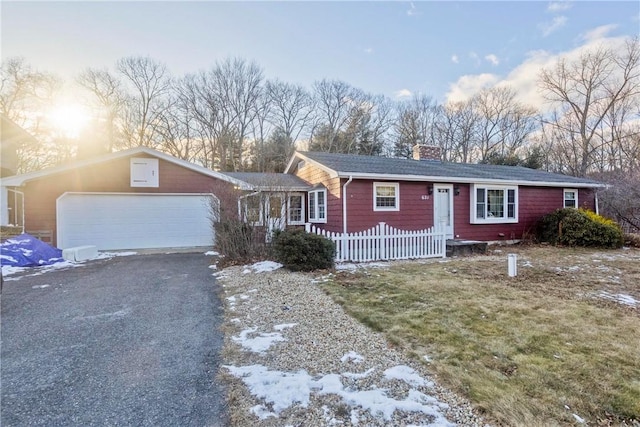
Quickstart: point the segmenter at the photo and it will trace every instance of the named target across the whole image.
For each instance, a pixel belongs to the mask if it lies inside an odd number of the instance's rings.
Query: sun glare
[[[49,115],[49,119],[53,127],[67,137],[72,138],[77,138],[88,123],[89,119],[89,115],[86,109],[79,105],[69,104],[54,106]]]

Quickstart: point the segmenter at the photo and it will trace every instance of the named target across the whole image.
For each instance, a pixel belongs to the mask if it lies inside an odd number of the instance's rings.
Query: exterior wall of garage
[[[130,187],[130,158],[154,158],[153,156],[137,154],[130,157],[125,157],[107,161],[96,165],[73,169],[53,175],[27,182],[25,186],[19,190],[24,192],[25,215],[25,232],[51,232],[53,237],[53,243],[57,243],[56,224],[56,200],[63,194],[67,192],[126,193],[216,193],[222,187],[231,187],[229,183],[188,169],[159,158],[159,187]]]

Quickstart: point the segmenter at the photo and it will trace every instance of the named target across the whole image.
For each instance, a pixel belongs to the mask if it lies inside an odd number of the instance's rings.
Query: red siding
[[[161,159],[159,161],[159,187],[155,188],[142,187],[132,188],[130,184],[130,156],[87,167],[75,169],[59,174],[28,182],[23,190],[25,195],[25,230],[50,230],[54,232],[54,243],[56,239],[56,199],[66,192],[102,192],[133,193],[214,193],[217,186],[228,185],[223,181],[198,173]],[[136,157],[148,157],[137,155]]]
[[[409,230],[419,230],[433,226],[433,198],[428,195],[427,184],[423,182],[401,182],[399,187],[400,199],[400,210],[392,212],[386,211],[374,211],[373,206],[374,201],[373,182],[396,182],[398,181],[366,180],[354,180],[347,187],[348,232],[362,231],[375,226],[380,222],[384,222],[394,227]]]
[[[536,225],[540,218],[546,214],[563,207],[563,188],[537,187],[528,187],[520,186],[518,192],[518,223],[508,224],[470,224],[470,201],[469,186],[460,185],[460,196],[455,197],[454,210],[455,221],[454,226],[454,234],[462,239],[489,241],[494,241],[514,239],[520,239],[535,232]],[[580,189],[579,194],[579,206],[595,210],[595,197],[592,189]]]
[[[451,184],[459,189],[459,195],[454,196],[454,235],[461,239],[492,241],[520,239],[534,232],[536,224],[542,216],[556,209],[563,207],[563,188],[543,187],[530,187],[520,186],[518,190],[518,222],[511,224],[471,224],[470,184]],[[398,181],[367,180],[356,179],[349,184],[346,191],[348,216],[347,218],[348,232],[363,231],[383,222],[400,229],[417,230],[433,226],[433,196],[428,194],[428,189],[434,183],[420,182],[400,182],[400,211],[394,212],[373,210],[373,182],[396,182]],[[321,227],[331,231],[342,232],[342,202],[340,198],[342,187],[348,180],[331,178],[321,169],[312,165],[308,165],[295,173],[310,183],[323,183],[329,190],[328,211],[327,224],[320,224]],[[579,189],[579,205],[592,210],[596,209],[593,189]]]

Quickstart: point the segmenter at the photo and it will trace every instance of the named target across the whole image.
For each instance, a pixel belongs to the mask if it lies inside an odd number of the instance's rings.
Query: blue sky
[[[440,101],[461,99],[483,85],[505,83],[512,85],[532,102],[535,77],[541,66],[547,66],[561,55],[573,55],[585,46],[606,45],[619,46],[621,39],[639,34],[640,2],[587,2],[455,1],[437,2],[305,2],[17,2],[3,1],[1,7],[2,57],[23,56],[35,67],[56,73],[69,80],[86,67],[112,67],[117,59],[131,55],[145,55],[164,62],[175,76],[206,69],[218,61],[232,55],[255,61],[264,68],[265,76],[310,87],[314,81],[324,78],[340,79],[369,92],[395,98],[417,93],[429,94]]]

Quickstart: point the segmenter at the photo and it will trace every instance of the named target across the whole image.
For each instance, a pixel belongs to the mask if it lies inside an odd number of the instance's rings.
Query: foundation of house
[[[446,257],[466,256],[480,254],[486,254],[487,250],[488,243],[486,242],[468,240],[452,239],[448,239],[446,243]]]

